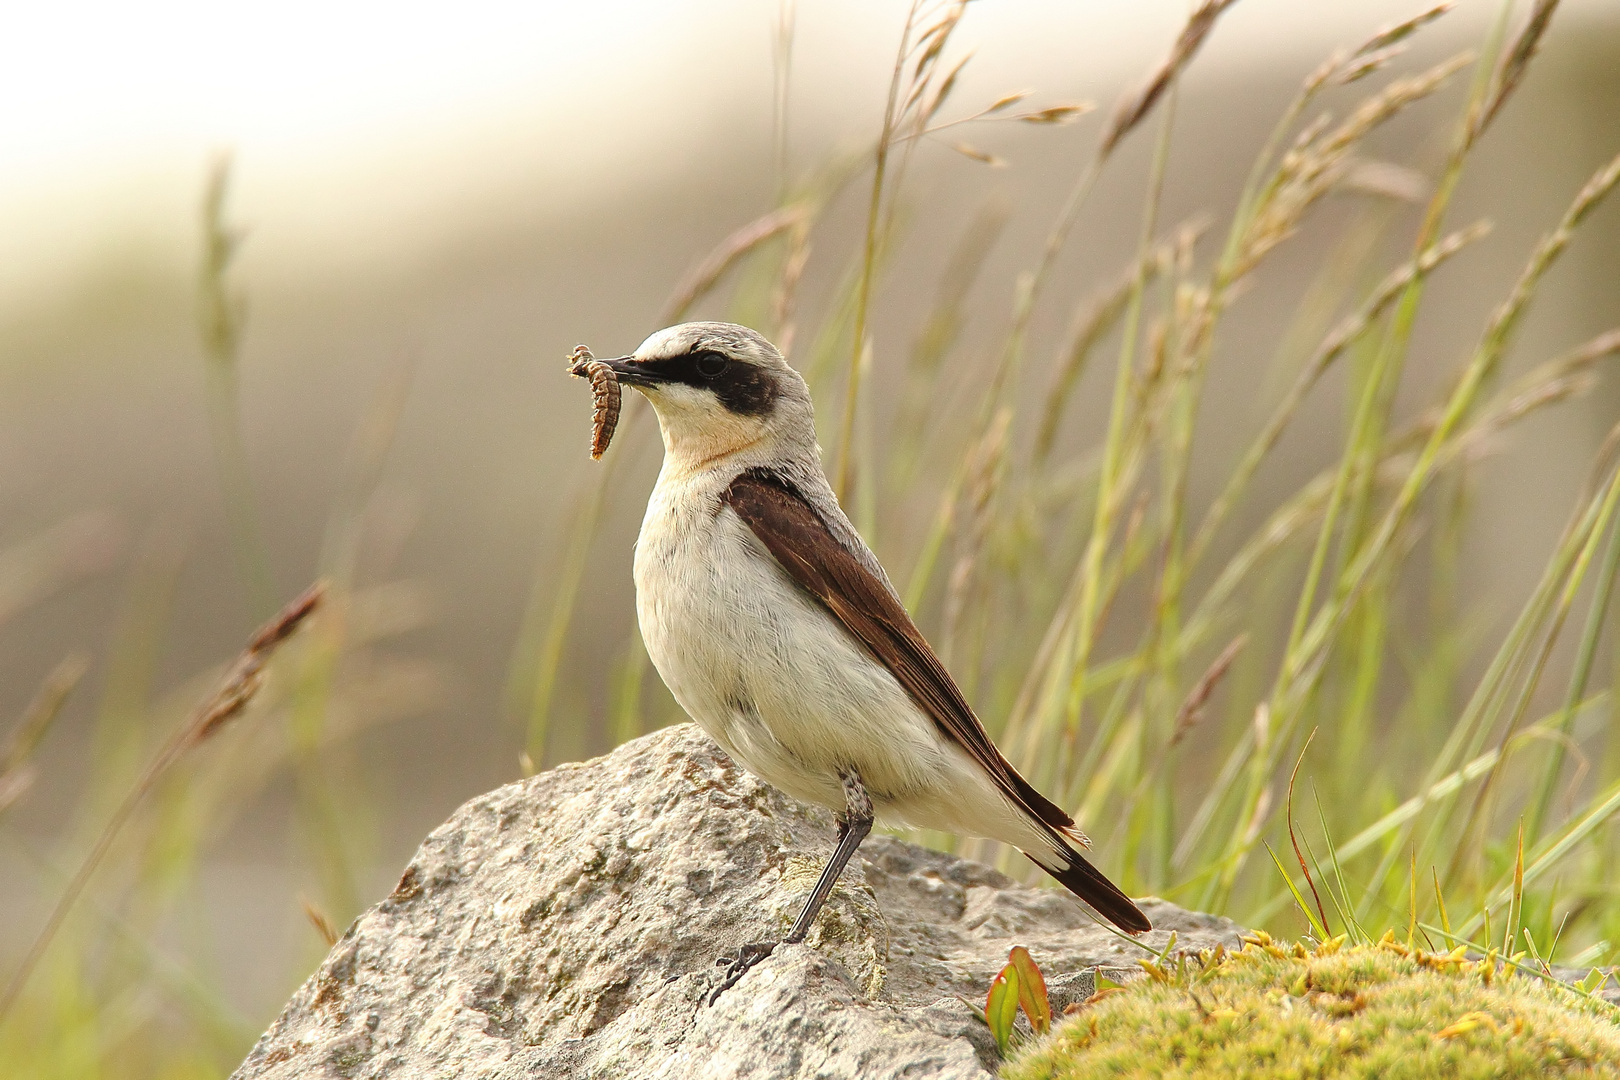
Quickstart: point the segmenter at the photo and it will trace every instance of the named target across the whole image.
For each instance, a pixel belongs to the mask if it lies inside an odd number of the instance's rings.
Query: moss
[[[1083,1080],[1105,1076],[1350,1078],[1620,1076],[1620,1018],[1612,1007],[1530,977],[1512,977],[1493,959],[1475,962],[1457,954],[1430,954],[1406,948],[1389,936],[1377,944],[1345,948],[1337,941],[1312,951],[1256,934],[1240,952],[1209,951],[1167,968],[1150,967],[1149,978],[1091,1001],[1042,1040],[1030,1044],[1001,1070],[1004,1080]]]
[[[886,964],[889,948],[888,930],[871,887],[844,880],[834,886],[805,943],[812,948],[831,955],[844,965],[869,1000],[881,996],[888,975]],[[813,887],[821,872],[822,861],[795,855],[786,858],[778,894],[787,905],[778,911],[783,930],[790,925],[789,916]]]
[[[329,1057],[332,1070],[342,1077],[350,1077],[363,1064],[367,1061],[369,1056],[365,1049],[353,1042],[347,1042],[332,1051]]]

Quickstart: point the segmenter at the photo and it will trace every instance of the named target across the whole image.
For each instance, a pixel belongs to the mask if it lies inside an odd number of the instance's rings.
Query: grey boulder
[[[975,1009],[1014,944],[1026,945],[1049,979],[1055,1006],[1090,995],[1092,969],[1131,969],[1175,931],[1180,947],[1236,946],[1241,931],[1232,922],[1151,899],[1142,904],[1156,928],[1137,945],[1099,924],[1065,891],[1026,887],[983,865],[883,836],[871,837],[851,864],[805,945],[780,948],[709,1008],[716,958],[747,942],[781,937],[834,844],[830,814],[798,804],[742,770],[689,723],[654,733],[591,762],[566,765],[471,800],[425,840],[391,894],[356,920],[233,1075],[238,1080],[302,1077],[626,1078],[991,1078],[998,1063],[994,1043]]]

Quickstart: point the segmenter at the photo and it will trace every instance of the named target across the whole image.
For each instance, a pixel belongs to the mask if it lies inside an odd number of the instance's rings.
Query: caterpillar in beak
[[[594,358],[587,346],[579,344],[570,357],[569,375],[589,379],[592,391],[593,407],[593,426],[590,453],[593,460],[599,460],[607,449],[615,432],[620,413],[622,401],[621,391],[616,374],[610,366]]]

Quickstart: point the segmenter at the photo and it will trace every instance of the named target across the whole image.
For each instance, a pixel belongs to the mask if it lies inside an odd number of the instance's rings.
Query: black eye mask
[[[778,391],[775,379],[771,373],[751,363],[736,360],[714,350],[698,350],[648,364],[646,368],[664,380],[713,391],[728,411],[738,415],[757,416],[768,414],[774,406]]]

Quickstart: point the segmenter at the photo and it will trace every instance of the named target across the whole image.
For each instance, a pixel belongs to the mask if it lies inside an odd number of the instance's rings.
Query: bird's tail
[[[1140,934],[1151,929],[1151,923],[1133,901],[1080,854],[1064,845],[1035,853],[1025,851],[1026,855],[1073,893],[1120,929],[1131,934]]]

